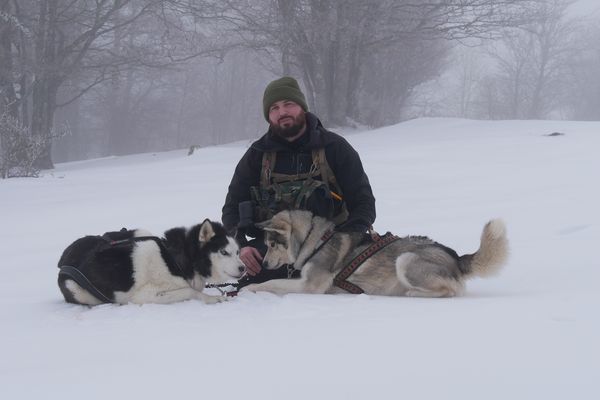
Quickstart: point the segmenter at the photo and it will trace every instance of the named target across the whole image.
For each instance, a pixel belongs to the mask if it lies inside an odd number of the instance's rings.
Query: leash
[[[344,268],[336,275],[333,282],[335,286],[339,287],[353,294],[360,294],[365,292],[359,286],[347,280],[366,260],[388,245],[400,239],[401,238],[389,232],[387,232],[384,236],[380,236],[377,234],[370,233],[375,243],[372,244],[357,256]]]

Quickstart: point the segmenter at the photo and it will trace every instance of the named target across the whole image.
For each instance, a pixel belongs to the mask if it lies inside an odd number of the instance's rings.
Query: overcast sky
[[[600,9],[600,0],[577,0],[575,4],[571,7],[573,11],[579,14],[588,14],[595,11],[597,13]]]

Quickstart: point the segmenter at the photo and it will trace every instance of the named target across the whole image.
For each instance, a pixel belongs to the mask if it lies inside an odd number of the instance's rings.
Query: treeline
[[[600,39],[599,16],[576,16],[571,12],[572,0],[547,0],[531,6],[537,10],[535,18],[521,25],[503,29],[500,37],[479,41],[476,46],[456,48],[446,68],[446,74],[426,85],[415,98],[409,115],[452,116],[485,119],[547,119],[600,120]]]
[[[257,137],[266,126],[260,109],[263,86],[275,76],[292,75],[300,79],[312,109],[330,126],[366,125],[377,126],[392,124],[410,116],[435,114],[493,118],[545,118],[558,109],[576,118],[597,118],[597,91],[588,80],[598,70],[597,33],[574,28],[564,16],[569,0],[441,0],[421,2],[410,0],[198,0],[77,0],[0,0],[0,177],[35,175],[40,168],[51,168],[54,162],[221,143]],[[487,46],[487,58],[494,68],[481,70],[479,62],[456,64],[456,44],[476,43]],[[460,87],[436,88],[439,77],[452,70]],[[575,40],[588,34],[590,43]],[[572,79],[566,82],[563,63]],[[578,87],[569,96],[567,88]]]

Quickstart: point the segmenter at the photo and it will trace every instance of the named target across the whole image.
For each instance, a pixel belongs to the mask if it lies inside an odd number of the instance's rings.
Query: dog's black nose
[[[243,266],[239,266],[239,268],[238,268],[240,273],[243,273],[245,271],[245,267]]]

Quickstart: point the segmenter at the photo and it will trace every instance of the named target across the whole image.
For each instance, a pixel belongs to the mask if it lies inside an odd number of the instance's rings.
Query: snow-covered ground
[[[361,155],[377,199],[377,231],[401,234],[425,234],[463,254],[478,248],[480,231],[487,220],[501,216],[507,224],[512,256],[499,277],[469,281],[465,297],[449,299],[388,298],[363,295],[354,296],[243,294],[227,303],[208,306],[194,300],[172,305],[106,305],[90,308],[65,304],[56,284],[57,262],[63,249],[77,237],[116,229],[144,227],[158,234],[173,226],[191,225],[209,217],[217,220],[233,170],[249,143],[239,143],[202,149],[187,157],[185,150],[61,164],[38,179],[0,180],[0,392],[3,399],[161,398],[328,399],[455,399],[600,399],[600,261],[594,252],[600,244],[600,156],[600,122],[515,121],[489,122],[449,119],[420,119],[381,129],[345,135]],[[544,136],[559,131],[563,136]]]

